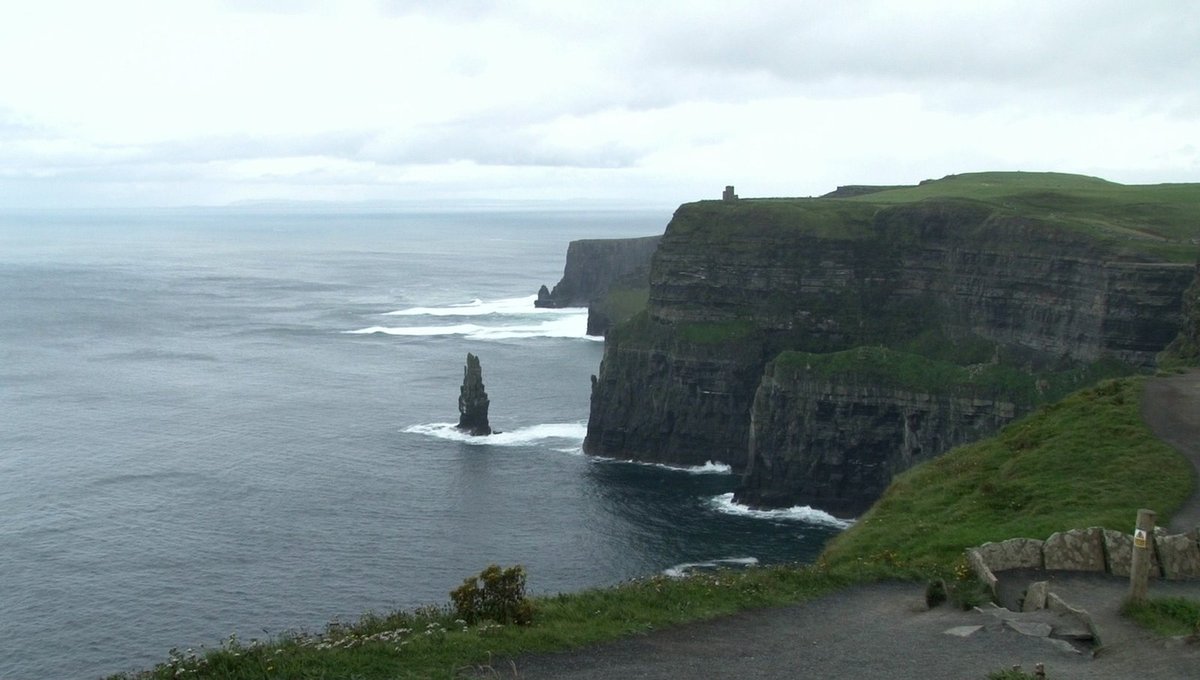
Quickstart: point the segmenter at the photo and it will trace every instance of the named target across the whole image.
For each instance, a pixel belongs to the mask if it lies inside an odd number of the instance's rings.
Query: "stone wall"
[[[1015,538],[999,542],[990,542],[966,551],[967,561],[980,580],[995,592],[997,580],[994,572],[1022,568],[1037,568],[1053,570],[1104,572],[1118,576],[1129,576],[1131,567],[1133,546],[1133,536],[1117,531],[1093,527],[1055,533],[1045,540]],[[1158,528],[1151,541],[1151,561],[1150,577],[1180,580],[1200,578],[1200,534],[1195,530],[1183,534],[1169,535]]]

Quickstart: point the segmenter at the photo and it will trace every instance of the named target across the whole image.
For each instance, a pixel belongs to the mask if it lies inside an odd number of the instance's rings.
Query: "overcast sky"
[[[1187,0],[938,1],[655,2],[651,0],[464,1],[382,0],[4,0],[0,12],[0,207],[219,204],[246,200],[583,199],[664,206],[717,195],[730,182],[745,196],[815,195],[847,183],[910,183],[951,173],[993,169],[1051,170],[1089,174],[1127,183],[1200,181],[1200,3]]]

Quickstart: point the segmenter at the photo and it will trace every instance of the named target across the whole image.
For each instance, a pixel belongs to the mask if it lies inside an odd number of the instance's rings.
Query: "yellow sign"
[[[1148,543],[1147,538],[1147,531],[1140,529],[1135,529],[1134,538],[1134,547],[1143,549],[1147,548]]]

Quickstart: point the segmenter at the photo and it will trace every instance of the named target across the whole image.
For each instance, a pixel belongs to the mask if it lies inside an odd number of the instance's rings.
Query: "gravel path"
[[[1142,417],[1156,435],[1190,459],[1197,471],[1196,478],[1200,480],[1200,370],[1193,370],[1187,373],[1175,376],[1154,379],[1147,382],[1143,400]],[[1175,514],[1168,525],[1168,531],[1178,533],[1200,526],[1200,481],[1192,495],[1182,508]]]
[[[1078,584],[1065,577],[1055,588],[1073,583],[1072,597],[1087,593],[1086,602],[1106,614],[1096,617],[1105,637],[1117,640],[1097,654],[1064,652],[1045,639],[1021,635],[1001,625],[989,614],[944,606],[925,610],[922,586],[910,583],[881,583],[850,588],[800,605],[744,613],[708,622],[690,624],[577,651],[496,661],[476,677],[571,680],[735,678],[949,680],[983,680],[991,672],[1020,664],[1029,672],[1041,661],[1053,680],[1128,680],[1132,678],[1192,679],[1200,676],[1200,644],[1170,644],[1129,628],[1106,630],[1128,585],[1121,578]],[[987,626],[967,637],[954,637],[944,632],[957,626]]]
[[[819,678],[823,680],[871,678],[902,680],[981,680],[993,671],[1019,664],[1031,672],[1035,663],[1043,662],[1052,680],[1200,679],[1200,643],[1187,644],[1162,640],[1121,619],[1117,608],[1129,588],[1126,580],[1109,576],[1059,573],[1013,574],[1011,579],[1051,579],[1051,589],[1092,615],[1105,643],[1096,653],[1070,653],[1041,638],[1024,636],[996,623],[993,615],[977,611],[964,612],[947,606],[926,610],[923,586],[909,583],[883,583],[853,587],[800,605],[742,613],[712,621],[685,625],[575,651],[498,660],[489,668],[477,669],[476,677],[569,680],[736,678]],[[1142,415],[1155,434],[1188,456],[1200,472],[1200,371],[1148,381]],[[1200,525],[1200,489],[1169,524],[1176,532]],[[1177,584],[1154,582],[1150,595],[1183,595],[1200,599],[1200,583]],[[955,627],[986,625],[966,638],[945,633]]]

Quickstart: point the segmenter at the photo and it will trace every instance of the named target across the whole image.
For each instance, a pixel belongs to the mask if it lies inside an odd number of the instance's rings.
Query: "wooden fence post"
[[[1129,601],[1138,602],[1144,601],[1147,595],[1149,571],[1152,559],[1153,537],[1156,518],[1156,512],[1146,509],[1139,509],[1134,536],[1134,543],[1130,573]]]

